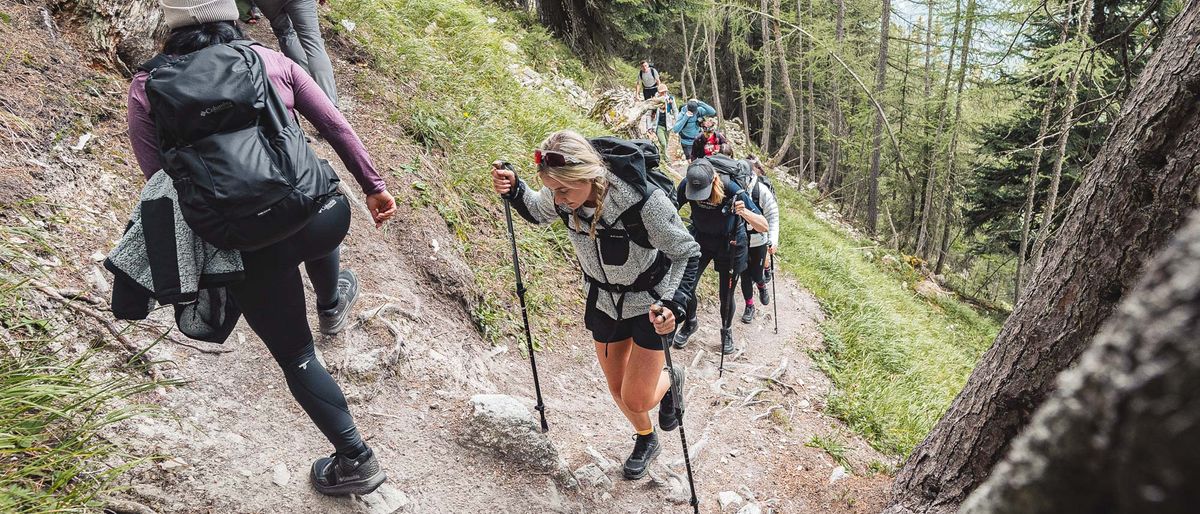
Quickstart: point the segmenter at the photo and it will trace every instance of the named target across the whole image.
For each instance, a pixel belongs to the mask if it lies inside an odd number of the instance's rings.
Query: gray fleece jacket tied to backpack
[[[241,314],[226,293],[224,285],[243,279],[243,266],[240,252],[233,250],[221,250],[199,238],[184,220],[172,180],[165,172],[159,171],[150,178],[141,193],[140,200],[123,235],[104,263],[105,268],[114,274],[112,309],[116,318],[130,320],[145,319],[156,302],[175,305],[177,325],[182,332],[192,338],[212,342],[222,342],[227,336]]]

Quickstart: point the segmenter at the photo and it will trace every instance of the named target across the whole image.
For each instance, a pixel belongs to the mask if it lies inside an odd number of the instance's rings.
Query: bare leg
[[[595,348],[599,363],[604,373],[611,396],[616,404],[625,416],[637,430],[643,431],[653,427],[647,412],[636,413],[628,408],[623,399],[623,385],[625,373],[626,363],[630,354],[630,349],[635,346],[630,338],[623,341],[605,344],[606,343],[595,342]]]

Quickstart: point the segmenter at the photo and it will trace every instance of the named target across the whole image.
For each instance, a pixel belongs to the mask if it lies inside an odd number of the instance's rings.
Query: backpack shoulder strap
[[[638,245],[649,249],[653,247],[649,240],[648,232],[644,223],[641,211],[651,195],[646,195],[643,199],[626,209],[619,217],[622,224],[627,235],[632,242]]]
[[[155,69],[171,63],[174,60],[165,54],[160,53],[154,56],[154,57],[138,66],[137,70],[149,73]]]

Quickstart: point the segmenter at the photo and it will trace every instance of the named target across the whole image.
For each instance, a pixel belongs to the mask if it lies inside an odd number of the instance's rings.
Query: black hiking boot
[[[683,349],[687,344],[689,338],[695,333],[698,328],[698,318],[689,318],[676,332],[672,342],[673,347],[677,349]]]
[[[336,306],[330,309],[319,310],[318,315],[320,333],[327,335],[334,335],[344,329],[349,319],[349,314],[358,296],[358,279],[354,272],[348,269],[340,270],[337,286],[338,292],[338,302]]]
[[[765,283],[757,286],[759,298],[761,303],[765,306],[770,304],[771,299],[768,290]]]
[[[722,346],[721,351],[723,355],[729,355],[734,353],[734,344],[732,336],[732,329],[721,329]]]
[[[661,448],[656,433],[653,432],[647,435],[635,435],[635,447],[629,458],[625,461],[623,469],[623,475],[626,480],[633,480],[643,478],[648,472],[650,464],[653,460],[660,452]]]
[[[660,402],[659,413],[659,428],[664,431],[673,431],[679,426],[680,420],[676,410],[672,389],[668,389]],[[680,397],[678,402],[680,410],[683,410],[684,395],[683,393],[684,381],[686,373],[685,368],[679,365],[675,365],[670,372],[673,382],[677,387],[680,393]]]
[[[318,459],[312,465],[310,478],[316,490],[323,494],[332,496],[363,495],[371,493],[385,481],[386,477],[371,449],[367,449],[354,460],[336,453],[328,457]]]
[[[752,304],[746,304],[744,312],[740,319],[742,323],[748,324],[752,322],[755,316],[755,306]]]

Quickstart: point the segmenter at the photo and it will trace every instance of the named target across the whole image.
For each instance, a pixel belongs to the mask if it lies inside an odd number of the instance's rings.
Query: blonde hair
[[[545,152],[556,152],[580,161],[579,163],[569,163],[565,166],[559,167],[545,166],[538,172],[563,183],[573,183],[588,182],[596,194],[597,204],[589,230],[590,238],[595,238],[597,224],[601,217],[608,184],[606,176],[608,170],[601,157],[586,138],[577,132],[570,130],[563,130],[550,134],[538,147]],[[577,213],[571,212],[577,228],[584,224]]]
[[[725,200],[725,192],[724,181],[720,179],[720,174],[714,171],[714,183],[708,202],[714,205],[719,205]]]

